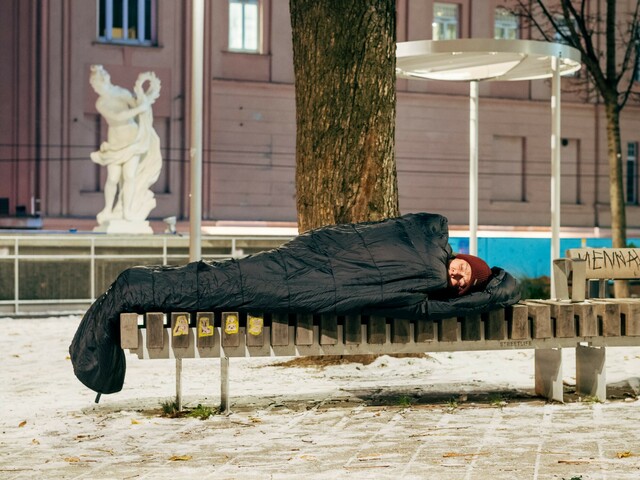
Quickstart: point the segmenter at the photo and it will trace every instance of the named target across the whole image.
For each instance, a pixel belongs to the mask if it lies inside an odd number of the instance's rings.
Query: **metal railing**
[[[189,236],[166,235],[140,236],[65,234],[0,235],[0,313],[16,314],[50,310],[59,311],[65,308],[75,311],[84,311],[116,277],[110,278],[108,264],[125,265],[156,264],[169,265],[187,264],[189,260]],[[220,260],[241,257],[277,246],[292,238],[288,236],[265,235],[259,236],[241,235],[202,236],[202,260]],[[60,266],[68,262],[74,263],[65,267],[71,268],[81,284],[78,289],[89,293],[80,296],[59,295],[55,298],[46,298],[47,294],[36,294],[39,276],[45,277],[50,276],[49,283],[55,283],[55,273],[60,274]],[[101,283],[97,277],[98,265],[102,266],[103,279]],[[83,267],[73,269],[75,264]],[[85,269],[87,278],[83,281]]]

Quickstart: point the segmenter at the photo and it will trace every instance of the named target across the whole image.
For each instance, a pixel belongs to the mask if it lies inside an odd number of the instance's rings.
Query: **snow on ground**
[[[275,367],[281,359],[231,359],[230,380],[232,415],[216,415],[208,419],[160,417],[159,407],[175,395],[175,360],[143,361],[129,354],[124,390],[93,403],[95,395],[74,377],[67,349],[80,319],[76,316],[35,319],[0,318],[0,478],[316,478],[528,478],[605,479],[640,478],[640,403],[634,399],[640,384],[640,348],[608,348],[607,353],[607,384],[624,386],[628,398],[601,404],[585,402],[555,406],[533,397],[533,351],[435,353],[423,358],[380,357],[370,364],[347,363],[320,368]],[[183,389],[186,407],[219,405],[220,398],[219,359],[183,360]],[[565,349],[565,382],[575,384],[572,349]]]

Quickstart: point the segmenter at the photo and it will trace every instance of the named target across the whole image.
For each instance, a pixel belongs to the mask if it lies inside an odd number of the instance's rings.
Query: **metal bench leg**
[[[599,401],[606,401],[605,351],[605,347],[597,347],[578,345],[576,348],[576,392],[583,395],[594,397]]]
[[[182,359],[177,357],[176,362],[176,405],[178,411],[182,411],[182,387],[181,383],[182,373]]]
[[[220,409],[223,414],[230,414],[229,405],[229,357],[224,356],[220,358],[221,364],[221,400]]]
[[[562,364],[562,350],[558,348],[554,349],[535,349],[535,390],[536,394],[554,401],[563,402]]]

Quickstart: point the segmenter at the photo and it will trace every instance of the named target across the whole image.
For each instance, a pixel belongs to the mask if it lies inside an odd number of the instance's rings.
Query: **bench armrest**
[[[573,302],[581,302],[585,300],[586,284],[586,260],[577,258],[573,259],[568,258],[554,259],[553,266],[553,273],[555,288],[556,298],[560,300],[570,300]],[[569,283],[571,283],[571,291],[569,291]]]

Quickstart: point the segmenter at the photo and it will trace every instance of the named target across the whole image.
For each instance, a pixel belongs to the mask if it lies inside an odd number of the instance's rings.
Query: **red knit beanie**
[[[464,290],[459,293],[461,295],[468,293],[471,289],[478,290],[485,286],[492,274],[491,269],[485,261],[476,256],[465,254],[456,254],[454,257],[466,261],[471,266],[471,276],[469,285]]]

